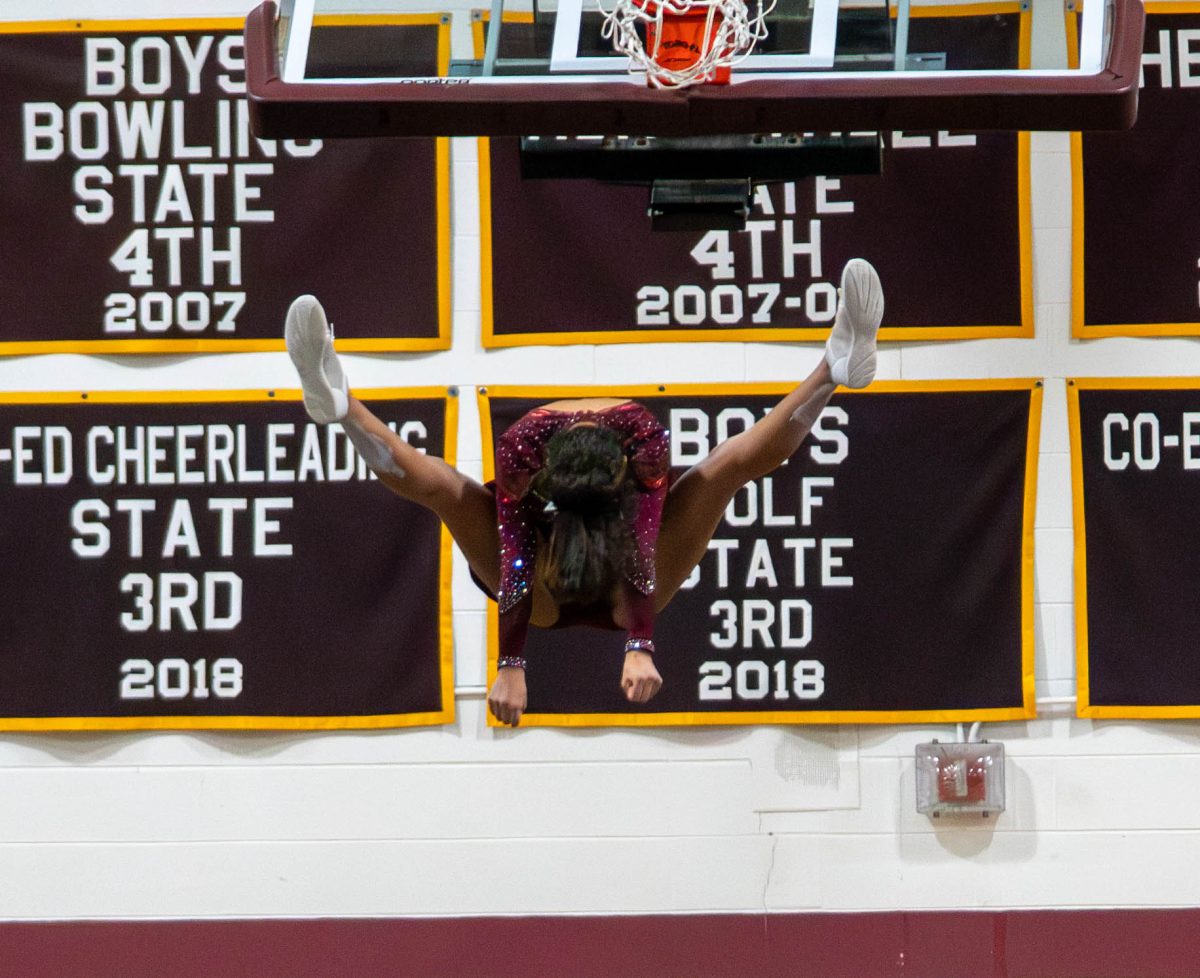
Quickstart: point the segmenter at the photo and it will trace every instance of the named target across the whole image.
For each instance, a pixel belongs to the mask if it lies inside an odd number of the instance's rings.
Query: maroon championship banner
[[[453,720],[449,537],[431,512],[393,496],[366,470],[339,425],[319,426],[307,421],[297,391],[233,392],[0,395],[0,548],[7,557],[0,571],[6,616],[0,636],[0,730],[148,729],[153,728],[319,729],[404,726]],[[356,391],[402,437],[431,454],[445,456],[454,444],[458,401],[441,389]]]
[[[1002,720],[1033,717],[1033,520],[1041,396],[1040,381],[876,382],[866,393],[837,393],[802,448],[783,467],[739,491],[693,575],[657,619],[655,662],[665,681],[661,692],[645,706],[629,705],[619,690],[624,633],[591,628],[531,629],[527,645],[529,708],[521,725],[574,726]],[[622,389],[495,389],[481,396],[485,459],[491,459],[494,437],[528,410],[559,398],[624,394],[645,403],[672,431],[672,470],[676,475],[772,408],[789,389],[778,385],[698,386]],[[498,616],[492,603],[489,678],[494,678]]]
[[[0,287],[9,311],[0,324],[0,355],[54,352],[127,353],[279,350],[285,311],[295,295],[313,292],[353,338],[339,343],[349,351],[427,350],[448,348],[450,312],[448,140],[258,140],[250,132],[240,18],[120,22],[86,21],[0,23]],[[313,57],[332,66],[357,58],[358,46],[383,36],[389,50],[437,74],[446,69],[449,24],[432,16],[318,19]]]
[[[1072,333],[1075,337],[1200,334],[1200,248],[1194,231],[1200,219],[1200,192],[1194,162],[1200,152],[1200,58],[1194,37],[1200,28],[1200,3],[1146,3],[1146,25],[1137,123],[1125,132],[1072,133],[1073,208]],[[1073,15],[1067,21],[1069,33],[1076,23]]]
[[[1200,631],[1200,609],[1195,594],[1200,575],[1200,540],[1196,516],[1200,508],[1200,381],[1196,378],[1122,379],[1073,379],[1068,386],[1070,416],[1075,538],[1075,595],[1078,716],[1102,718],[1200,718],[1200,663],[1196,655],[1196,636]]]
[[[888,313],[880,338],[898,340],[1033,335],[1028,135],[1015,133],[915,133],[885,132],[882,175],[820,177],[758,187],[745,231],[651,232],[647,188],[568,179],[521,179],[518,140],[480,140],[483,286],[483,344],[488,347],[580,343],[736,340],[823,340],[832,323],[841,268],[852,257],[865,257],[877,267],[888,290]],[[945,53],[949,68],[971,68],[979,58],[1014,67],[1027,63],[1028,14],[1015,3],[968,5],[950,16],[947,7],[913,8],[909,51]],[[519,22],[504,26],[506,41],[531,28]]]

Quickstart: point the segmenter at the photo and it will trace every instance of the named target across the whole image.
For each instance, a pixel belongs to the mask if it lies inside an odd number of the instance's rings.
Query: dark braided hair
[[[584,424],[562,430],[548,440],[545,450],[545,463],[533,486],[538,495],[554,504],[556,510],[542,570],[543,582],[558,603],[593,604],[606,598],[624,570],[633,547],[627,520],[636,504],[636,485],[626,477],[627,458],[619,437],[607,428]]]

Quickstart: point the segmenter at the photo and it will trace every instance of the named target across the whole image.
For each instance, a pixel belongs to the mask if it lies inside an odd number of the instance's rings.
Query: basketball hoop
[[[630,58],[629,72],[646,71],[648,84],[658,88],[680,88],[698,84],[727,84],[731,68],[750,54],[756,43],[767,36],[765,19],[775,5],[775,0],[759,0],[756,11],[752,16],[745,0],[615,0],[611,12],[604,9],[602,0],[598,0],[605,17],[601,36],[611,40],[616,51]],[[638,30],[641,24],[646,38],[644,44]]]

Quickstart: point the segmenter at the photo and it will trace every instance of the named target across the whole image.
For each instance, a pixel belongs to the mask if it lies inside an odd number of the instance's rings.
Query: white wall
[[[0,918],[438,914],[1196,905],[1200,872],[1200,724],[1093,722],[1073,719],[1069,703],[1043,703],[1043,720],[984,727],[1008,748],[1008,810],[992,823],[937,824],[915,814],[912,753],[916,742],[953,735],[949,727],[724,728],[677,730],[489,730],[484,723],[484,602],[457,560],[454,587],[458,722],[445,728],[370,733],[9,735],[0,738]],[[1072,535],[1064,377],[1200,373],[1200,346],[1187,339],[1113,339],[1081,343],[1069,340],[1069,169],[1065,134],[1036,134],[1033,143],[1036,339],[888,345],[881,357],[881,378],[1046,377],[1036,531],[1037,695],[1056,702],[1073,695]],[[479,346],[477,168],[473,140],[454,141],[454,347],[437,355],[347,357],[357,385],[539,383],[551,372],[562,383],[788,380],[804,376],[822,354],[817,345],[588,346],[483,352]],[[262,388],[294,383],[284,353],[152,358],[50,356],[0,359],[0,390]],[[244,13],[247,0],[22,0],[4,0],[0,15],[32,19]],[[464,397],[459,453],[468,472],[481,473],[474,399]],[[1058,0],[1038,0],[1037,16],[1047,23],[1059,16]]]

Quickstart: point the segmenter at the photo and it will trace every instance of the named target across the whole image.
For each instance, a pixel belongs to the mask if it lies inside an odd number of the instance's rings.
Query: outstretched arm
[[[502,723],[517,725],[527,706],[525,643],[533,604],[533,585],[537,554],[536,520],[542,504],[527,494],[519,496],[510,491],[512,472],[499,473],[496,500],[497,521],[500,543],[499,586],[496,592],[499,612],[499,648],[497,677],[489,693],[488,701],[491,712]],[[527,480],[517,480],[526,489]]]
[[[655,619],[654,594],[643,594],[627,579],[622,581],[621,595],[618,607],[618,617],[628,630],[621,679],[621,687],[628,701],[636,703],[646,703],[661,689],[662,679],[653,661],[655,650],[653,636]]]
[[[517,606],[500,615],[499,630],[500,653],[496,678],[488,694],[488,704],[490,712],[502,723],[516,727],[527,707],[526,662],[523,653],[533,596],[527,595]],[[506,649],[511,651],[516,648],[517,654],[505,654]]]
[[[623,420],[626,430],[626,447],[632,471],[639,487],[638,506],[631,528],[633,543],[630,564],[622,583],[616,618],[628,631],[620,688],[631,702],[644,703],[656,695],[663,682],[652,660],[656,650],[653,641],[655,618],[656,554],[663,507],[666,496],[670,455],[669,433],[651,413],[639,405],[631,405]]]

